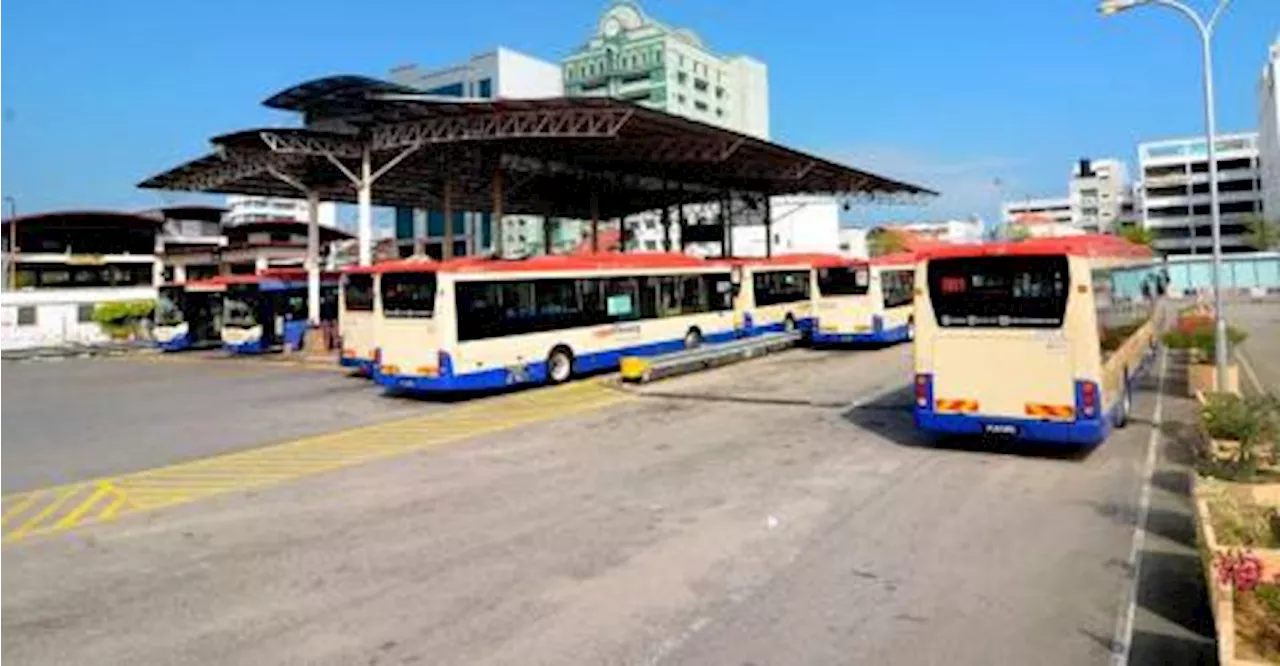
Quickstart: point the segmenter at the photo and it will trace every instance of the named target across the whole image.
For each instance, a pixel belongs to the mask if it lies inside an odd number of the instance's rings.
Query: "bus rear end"
[[[410,272],[383,272],[379,276],[381,307],[376,324],[378,361],[374,366],[374,379],[381,385],[394,389],[417,391],[452,390],[452,364],[443,346],[454,336],[444,334],[452,321],[451,289],[441,289],[436,271],[419,270]]]
[[[1090,343],[1093,321],[1088,295],[1088,268],[1081,259],[1061,254],[962,256],[934,258],[925,261],[916,276],[917,297],[914,396],[915,421],[920,428],[939,433],[986,435],[1032,440],[1090,445],[1105,439],[1107,427],[1100,404],[1096,342]]]
[[[342,276],[338,327],[342,343],[340,361],[341,366],[355,369],[365,375],[372,376],[373,368],[377,356],[374,328],[374,310],[375,278],[370,272],[352,272]]]

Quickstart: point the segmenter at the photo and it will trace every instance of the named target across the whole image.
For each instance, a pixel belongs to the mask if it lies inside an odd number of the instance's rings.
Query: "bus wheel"
[[[1122,386],[1121,404],[1115,422],[1116,428],[1123,428],[1127,426],[1128,421],[1132,405],[1132,400],[1130,386],[1129,375],[1126,369],[1124,376],[1124,380]]]
[[[550,383],[555,384],[563,383],[571,378],[573,370],[573,357],[571,352],[563,346],[554,348],[548,356],[547,365],[547,377]]]
[[[686,335],[684,339],[684,347],[687,349],[693,349],[701,346],[703,341],[700,331],[696,328],[691,328]]]
[[[784,320],[783,326],[784,332],[789,333],[795,332],[797,326],[795,321],[792,315],[788,312]]]
[[[913,319],[909,319],[907,324],[906,341],[914,341],[915,333],[914,323]]]

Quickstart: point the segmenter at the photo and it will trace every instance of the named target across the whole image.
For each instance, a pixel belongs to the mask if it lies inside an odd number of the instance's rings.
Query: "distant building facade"
[[[257,222],[273,220],[290,220],[302,222],[309,222],[308,204],[306,200],[252,195],[227,195],[224,220],[225,224],[232,226],[248,222]],[[319,225],[333,227],[338,226],[337,213],[337,204],[332,202],[320,202],[317,214]]]
[[[564,91],[560,66],[503,47],[476,55],[462,63],[430,69],[414,65],[399,66],[391,70],[390,77],[394,82],[420,90],[425,94],[468,99],[529,99],[562,97]],[[494,229],[490,213],[452,210],[452,256],[458,256],[488,253],[494,249],[494,234],[501,234],[503,253],[508,256],[520,256],[543,246],[542,219],[536,216],[505,215],[498,229]],[[421,239],[425,253],[438,258],[445,254],[446,224],[443,211],[397,207],[395,211],[395,235],[399,255],[406,256],[413,253],[416,239]],[[553,225],[553,233],[557,233],[557,225]]]
[[[1280,221],[1280,38],[1270,46],[1268,59],[1259,81],[1259,130],[1257,143],[1261,185],[1263,200],[1263,212],[1269,220]]]
[[[1068,188],[1068,197],[1070,201],[1071,224],[1082,231],[1089,233],[1105,233],[1114,231],[1125,214],[1126,205],[1132,210],[1131,190],[1127,168],[1123,161],[1114,158],[1096,159],[1079,159],[1073,169]]]
[[[1139,161],[1143,179],[1142,224],[1153,233],[1153,248],[1167,254],[1195,254],[1212,252],[1212,242],[1207,145],[1203,138],[1181,138],[1141,143],[1139,147]],[[1229,252],[1249,251],[1246,223],[1250,217],[1263,211],[1263,199],[1258,133],[1218,135],[1216,143],[1219,205],[1223,250]]]

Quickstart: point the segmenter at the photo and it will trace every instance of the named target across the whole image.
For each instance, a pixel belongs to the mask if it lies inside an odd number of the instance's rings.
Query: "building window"
[[[699,100],[694,102],[695,108],[700,111],[707,111],[708,105],[704,102]]]
[[[681,84],[687,83],[687,74],[682,71],[677,72],[677,82]]]
[[[492,78],[483,78],[478,83],[478,96],[482,98],[493,98],[492,89]]]
[[[722,109],[718,107],[715,109],[715,113],[717,117],[723,117],[724,114]]]
[[[695,89],[705,92],[708,88],[709,84],[705,79],[694,79],[694,85]]]
[[[95,308],[94,304],[79,304],[77,307],[77,322],[82,324],[93,322],[93,316]]]
[[[17,322],[18,326],[35,326],[37,322],[36,309],[34,306],[20,306],[17,312]]]
[[[685,95],[681,94],[677,94],[677,102],[682,105],[686,103],[686,99]]]
[[[717,86],[715,90],[715,95],[717,99],[724,98],[725,89],[721,86]]]
[[[654,240],[645,240],[644,245],[645,249],[649,251],[657,251],[657,242]]]

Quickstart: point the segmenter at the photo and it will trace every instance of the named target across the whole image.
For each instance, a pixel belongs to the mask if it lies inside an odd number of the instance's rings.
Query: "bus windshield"
[[[256,299],[251,292],[240,292],[234,294],[228,293],[224,301],[224,324],[228,326],[241,327],[250,327],[257,324],[256,309]]]
[[[434,273],[389,273],[382,276],[381,285],[383,312],[386,317],[395,318],[429,318],[433,316],[436,296],[436,277]]]
[[[162,326],[172,326],[180,324],[185,320],[181,305],[183,296],[181,288],[175,287],[162,287],[159,291],[156,306],[156,324]]]
[[[343,288],[344,308],[349,311],[373,311],[373,279],[371,275],[365,274],[352,274],[343,276]]]
[[[933,260],[928,263],[928,278],[929,294],[940,327],[1004,327],[1057,328],[1062,326],[1069,292],[1068,262],[1066,256],[1040,256],[972,257]]]
[[[830,268],[819,268],[817,273],[818,279],[819,294],[824,296],[837,295],[861,295],[867,293],[869,286],[869,273],[866,267],[834,267]]]

